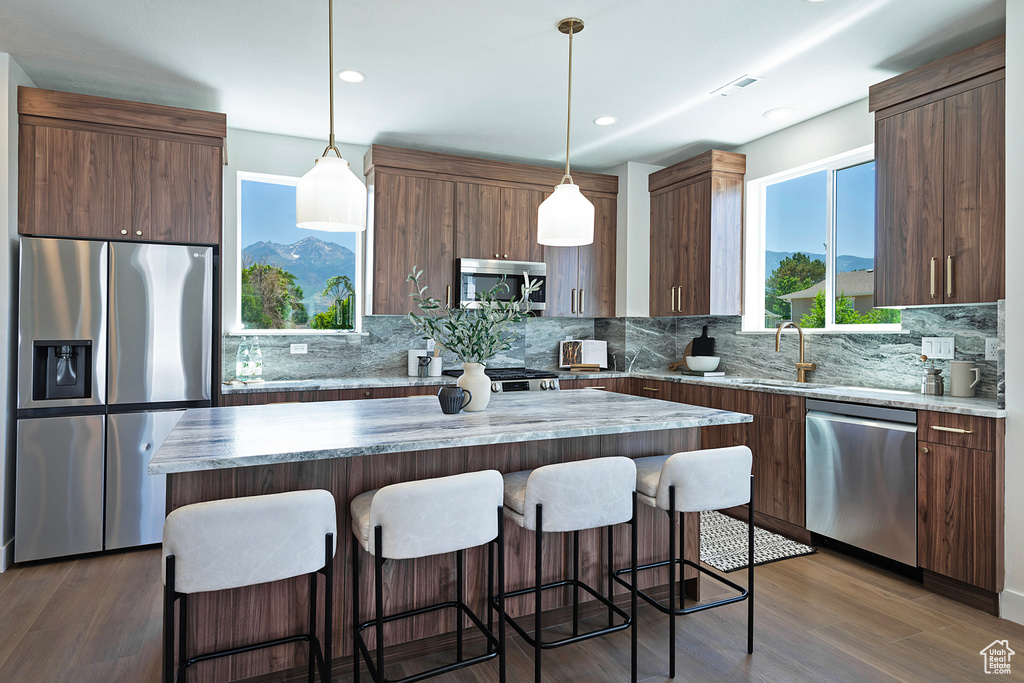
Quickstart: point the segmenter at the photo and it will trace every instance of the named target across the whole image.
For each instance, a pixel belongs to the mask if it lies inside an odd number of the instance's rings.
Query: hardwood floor
[[[996,639],[1009,639],[1011,648],[1024,649],[1024,628],[927,592],[920,585],[825,549],[816,554],[757,567],[755,654],[745,654],[745,605],[741,603],[681,618],[678,622],[678,681],[985,681],[980,650]],[[60,682],[88,683],[159,682],[161,622],[159,550],[146,549],[15,567],[0,576],[0,681],[13,683]],[[544,653],[546,683],[621,683],[629,678],[629,632],[623,633]],[[640,679],[648,683],[666,681],[667,643],[666,618],[649,607],[640,608]],[[508,669],[510,682],[532,681],[532,652],[517,638],[511,638]],[[490,683],[497,680],[497,665],[493,662],[436,679],[439,683]],[[389,665],[389,676],[401,676],[439,663],[440,655]],[[1002,679],[1024,680],[1024,653],[1013,663],[1013,674]],[[707,579],[701,588],[706,599],[722,592]],[[259,677],[265,682],[286,680],[280,675]],[[732,575],[742,584],[745,573]]]

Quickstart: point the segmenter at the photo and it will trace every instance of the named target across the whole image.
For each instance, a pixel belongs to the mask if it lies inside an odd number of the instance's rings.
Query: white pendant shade
[[[538,227],[537,242],[543,245],[560,247],[589,245],[594,242],[595,207],[587,198],[582,195],[578,186],[572,183],[564,183],[555,187],[554,192],[540,204],[538,211]]]
[[[324,156],[316,160],[315,166],[300,179],[296,189],[296,215],[297,227],[301,228],[334,232],[360,232],[366,230],[367,188],[354,174],[345,160],[337,157]]]

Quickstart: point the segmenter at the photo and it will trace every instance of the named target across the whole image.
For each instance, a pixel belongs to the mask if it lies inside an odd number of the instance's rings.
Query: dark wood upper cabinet
[[[220,244],[222,207],[222,150],[226,127],[225,115],[28,88],[19,88],[19,230],[20,234],[213,244]]]
[[[1004,38],[1000,37],[871,87],[869,105],[876,118],[876,217],[875,304],[883,306],[992,302],[1004,297],[1005,221],[1005,115]]]
[[[374,145],[364,160],[364,172],[373,188],[373,314],[404,314],[410,310],[405,284],[400,297],[390,291],[395,282],[405,283],[407,254],[420,254],[418,261],[435,297],[448,301],[449,286],[453,304],[458,301],[454,258],[544,262],[548,265],[547,304],[544,316],[614,316],[617,177],[590,173],[574,173],[574,178],[595,206],[595,243],[581,248],[549,248],[536,242],[538,207],[561,179],[561,170]],[[378,179],[383,175],[405,178],[408,185],[414,178],[444,183],[449,197],[446,211],[439,210],[437,203],[409,206],[403,196],[403,186]],[[411,236],[387,222],[400,215],[406,226],[421,225]]]
[[[736,315],[741,313],[743,176],[745,172],[745,155],[712,150],[698,156],[652,174],[649,180],[651,199],[650,315],[655,316],[694,315]]]

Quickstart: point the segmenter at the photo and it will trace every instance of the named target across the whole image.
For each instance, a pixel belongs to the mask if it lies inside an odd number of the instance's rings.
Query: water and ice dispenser
[[[34,341],[33,346],[33,356],[32,392],[34,401],[63,399],[92,398],[92,357],[93,349],[91,340],[61,340],[59,341]]]

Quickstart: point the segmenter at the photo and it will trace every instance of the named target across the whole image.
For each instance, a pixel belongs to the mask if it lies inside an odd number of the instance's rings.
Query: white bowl
[[[720,357],[708,356],[685,356],[686,366],[692,371],[697,372],[710,372],[716,370],[720,362]]]

